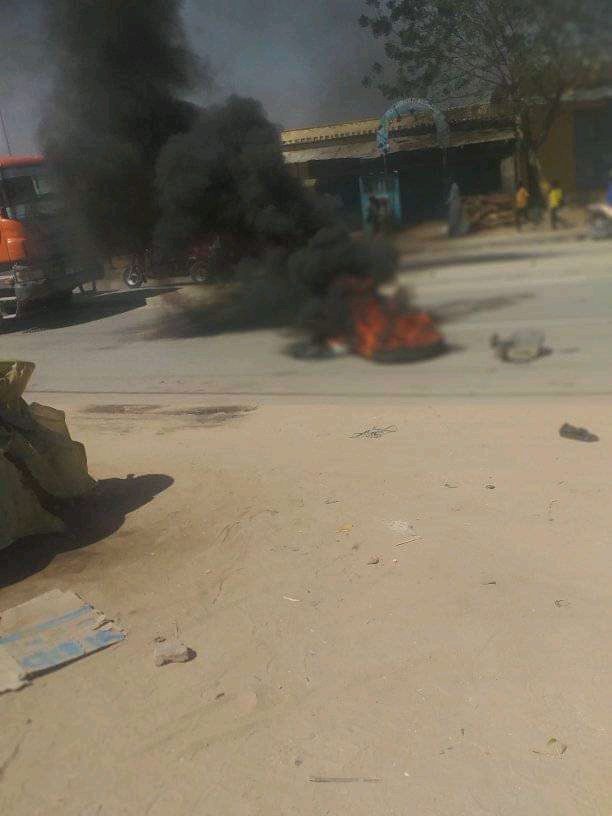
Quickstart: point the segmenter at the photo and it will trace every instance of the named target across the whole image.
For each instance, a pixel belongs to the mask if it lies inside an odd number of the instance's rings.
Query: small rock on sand
[[[195,653],[183,643],[175,639],[171,640],[160,639],[155,642],[154,661],[156,666],[160,667],[170,663],[181,663],[188,662],[195,657]]]

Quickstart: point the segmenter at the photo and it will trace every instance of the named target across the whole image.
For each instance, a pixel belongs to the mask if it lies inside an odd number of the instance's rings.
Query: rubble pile
[[[496,194],[468,196],[463,199],[464,213],[470,226],[470,231],[477,231],[500,226],[511,226],[515,224],[514,201],[513,195],[506,193],[494,193]]]

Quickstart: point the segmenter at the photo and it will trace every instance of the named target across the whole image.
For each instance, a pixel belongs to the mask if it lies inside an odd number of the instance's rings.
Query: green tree
[[[439,101],[462,98],[488,98],[494,103],[505,106],[514,118],[518,147],[528,174],[529,185],[534,196],[539,196],[540,171],[537,155],[556,120],[563,96],[578,85],[594,81],[601,75],[612,51],[611,0],[424,0],[365,0],[370,10],[359,19],[361,26],[370,30],[374,37],[383,39],[388,65],[374,64],[363,84],[377,87],[388,99],[409,95],[424,95]]]

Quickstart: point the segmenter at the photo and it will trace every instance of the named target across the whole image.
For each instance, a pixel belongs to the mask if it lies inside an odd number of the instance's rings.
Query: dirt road
[[[283,352],[289,340],[282,328],[261,324],[256,331],[236,330],[211,335],[204,324],[194,335],[176,315],[171,294],[155,288],[138,292],[111,292],[94,299],[75,297],[75,309],[17,326],[2,337],[2,357],[34,360],[38,363],[29,394],[93,392],[102,395],[121,392],[125,395],[175,394],[243,398],[370,399],[427,396],[609,394],[612,365],[612,277],[609,270],[609,242],[580,242],[532,234],[508,235],[495,239],[472,238],[441,246],[439,242],[407,256],[402,261],[402,280],[415,288],[416,302],[437,312],[448,340],[458,349],[452,354],[415,366],[377,366],[355,357],[314,363],[296,360]],[[499,363],[492,355],[488,340],[493,332],[504,335],[524,326],[542,330],[555,353],[532,366],[518,368]],[[199,290],[187,286],[184,291],[187,298]]]
[[[607,816],[611,811],[610,747],[609,614],[612,417],[609,399],[424,400],[374,405],[268,403],[244,399],[225,412],[184,411],[214,404],[156,395],[154,411],[83,410],[93,402],[118,403],[111,393],[104,400],[66,395],[53,403],[68,407],[71,431],[87,445],[92,472],[101,481],[101,496],[86,518],[76,519],[71,536],[0,552],[0,611],[53,587],[75,590],[127,628],[125,642],[41,678],[19,693],[0,696],[0,813],[24,816],[192,816],[294,814],[528,816]],[[153,639],[178,633],[198,654],[191,663],[155,668]],[[602,437],[595,445],[560,439],[557,428],[565,421],[587,425]],[[379,438],[352,438],[352,434],[375,426],[391,430]]]
[[[286,338],[275,328],[202,336],[157,331],[170,312],[161,289],[78,299],[74,310],[14,328],[2,337],[3,358],[34,359],[39,364],[28,397],[66,409],[72,434],[84,442],[100,489],[96,502],[72,516],[69,534],[0,551],[0,612],[54,587],[74,590],[127,628],[125,642],[40,678],[22,692],[0,696],[0,813],[23,816],[269,816],[273,814],[377,816],[608,816],[612,810],[609,703],[611,442],[612,293],[607,246],[507,234],[494,241],[469,239],[437,253],[430,246],[403,259],[403,272],[421,304],[436,309],[457,352],[420,366],[377,367],[354,357],[312,365],[283,355]],[[527,326],[542,329],[555,353],[531,365],[517,367],[497,362],[488,345],[489,334]],[[155,668],[152,642],[177,633],[198,654],[191,663]],[[591,445],[559,438],[558,429],[566,421],[591,428],[602,440]],[[371,427],[389,428],[380,438],[351,437]]]

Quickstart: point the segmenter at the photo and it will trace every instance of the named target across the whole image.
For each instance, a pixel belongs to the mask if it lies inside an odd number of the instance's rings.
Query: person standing
[[[564,198],[562,187],[558,181],[554,181],[550,189],[548,196],[548,203],[550,215],[551,226],[553,230],[557,229],[560,223],[559,212],[563,204]]]
[[[369,203],[367,216],[367,220],[370,230],[370,237],[375,237],[379,234],[381,227],[381,209],[379,200],[377,196],[372,193],[369,197]]]
[[[523,225],[527,223],[527,218],[529,198],[529,193],[524,183],[520,181],[517,187],[515,199],[515,213],[517,230],[521,231]]]
[[[460,188],[456,181],[452,181],[447,201],[448,207],[448,233],[451,238],[460,236],[462,234],[463,220],[462,202]]]

